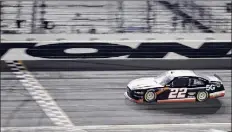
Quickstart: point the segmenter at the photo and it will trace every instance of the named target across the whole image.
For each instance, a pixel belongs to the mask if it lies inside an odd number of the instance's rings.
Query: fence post
[[[31,26],[31,32],[32,34],[35,33],[36,27],[35,23],[36,19],[37,9],[37,0],[34,0],[33,4],[32,13]]]
[[[118,5],[119,15],[119,19],[118,23],[119,21],[118,26],[120,32],[124,32],[124,27],[123,29],[124,21],[124,15],[123,17],[124,14],[123,1],[118,1]]]
[[[150,0],[147,0],[147,17],[146,15],[147,19],[146,17],[147,28],[147,32],[150,33],[151,31],[151,23],[150,23],[152,19],[151,18],[152,6]]]
[[[3,18],[2,11],[3,13],[3,9],[2,2],[4,1],[0,1],[0,23],[2,23],[3,19],[2,16]],[[1,31],[2,27],[2,26],[1,24],[0,31]]]
[[[16,18],[18,20],[22,19],[21,18],[20,15],[21,17],[21,1],[18,1],[17,7],[18,7]]]
[[[1,19],[2,13],[2,1],[0,1],[0,19],[3,20]]]
[[[44,24],[45,20],[45,16],[46,12],[45,9],[46,7],[45,0],[42,0],[39,7],[40,7],[40,31],[39,29],[40,33],[45,33],[45,29],[44,31],[45,27],[45,22]]]
[[[193,0],[191,0],[191,13],[192,19],[196,19],[195,14],[194,4],[195,4]],[[190,32],[191,33],[196,31],[193,31],[193,26],[194,24],[192,20],[191,22],[189,33]]]

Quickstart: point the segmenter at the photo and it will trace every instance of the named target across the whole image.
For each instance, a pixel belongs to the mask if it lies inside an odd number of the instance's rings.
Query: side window
[[[185,77],[180,77],[182,78],[177,78],[172,81],[171,85],[174,89],[175,88],[187,87],[189,83],[189,78]]]
[[[191,81],[191,86],[204,86],[205,84],[205,82],[196,78],[192,78]]]

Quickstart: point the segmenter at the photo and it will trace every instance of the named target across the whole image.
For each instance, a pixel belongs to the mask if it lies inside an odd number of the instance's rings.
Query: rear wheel
[[[151,102],[155,101],[157,96],[154,90],[150,89],[152,90],[147,90],[145,94],[144,95],[144,100],[147,102]]]
[[[206,101],[208,99],[209,95],[207,91],[199,91],[196,96],[197,101],[202,102]]]

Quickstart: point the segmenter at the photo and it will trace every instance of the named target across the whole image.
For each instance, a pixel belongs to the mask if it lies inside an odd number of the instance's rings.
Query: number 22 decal
[[[186,92],[187,92],[187,88],[171,88],[171,91],[168,98],[185,98]]]

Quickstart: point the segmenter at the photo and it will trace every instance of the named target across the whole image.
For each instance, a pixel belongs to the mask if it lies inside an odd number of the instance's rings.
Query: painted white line
[[[106,125],[80,126],[76,126],[72,127],[73,130],[84,129],[92,130],[95,129],[109,130],[114,129],[116,130],[121,129],[155,129],[157,130],[166,128],[165,129],[171,128],[174,129],[176,128],[177,129],[193,128],[191,129],[198,128],[203,128],[212,129],[212,127],[218,127],[222,129],[224,128],[229,129],[231,128],[231,123],[192,123],[188,124],[156,124],[138,125]],[[44,130],[42,129],[47,130],[45,129],[52,130],[60,130],[65,129],[65,127],[43,126],[41,127],[2,127],[1,130]]]
[[[24,65],[19,62],[17,63],[19,64],[15,65],[13,64],[17,62],[12,61],[8,61],[7,64],[9,63],[11,65],[7,65],[11,68],[15,70],[18,69],[17,72],[13,72],[22,84],[36,102],[42,109],[45,113],[55,125],[62,127],[67,127],[67,128],[65,131],[73,131],[72,129],[68,130],[67,129],[70,128],[74,127],[74,125],[68,117],[64,112],[57,104],[49,94],[45,88],[37,81],[29,71],[25,70],[21,70],[18,66],[26,68]],[[78,129],[79,131],[83,131],[84,132],[83,130]],[[77,128],[74,129],[77,130]]]
[[[221,126],[230,127],[231,125],[231,123],[194,123],[196,124],[190,123],[192,124],[156,124],[140,125],[106,125],[90,126],[80,126],[81,129],[126,129],[133,128],[140,129],[138,128],[144,129],[144,128],[148,129],[161,128],[173,128],[178,127],[176,128],[183,127],[189,127],[187,128],[194,127],[206,127],[217,126]]]
[[[209,132],[228,132],[226,131],[218,130],[214,129],[210,129]]]

